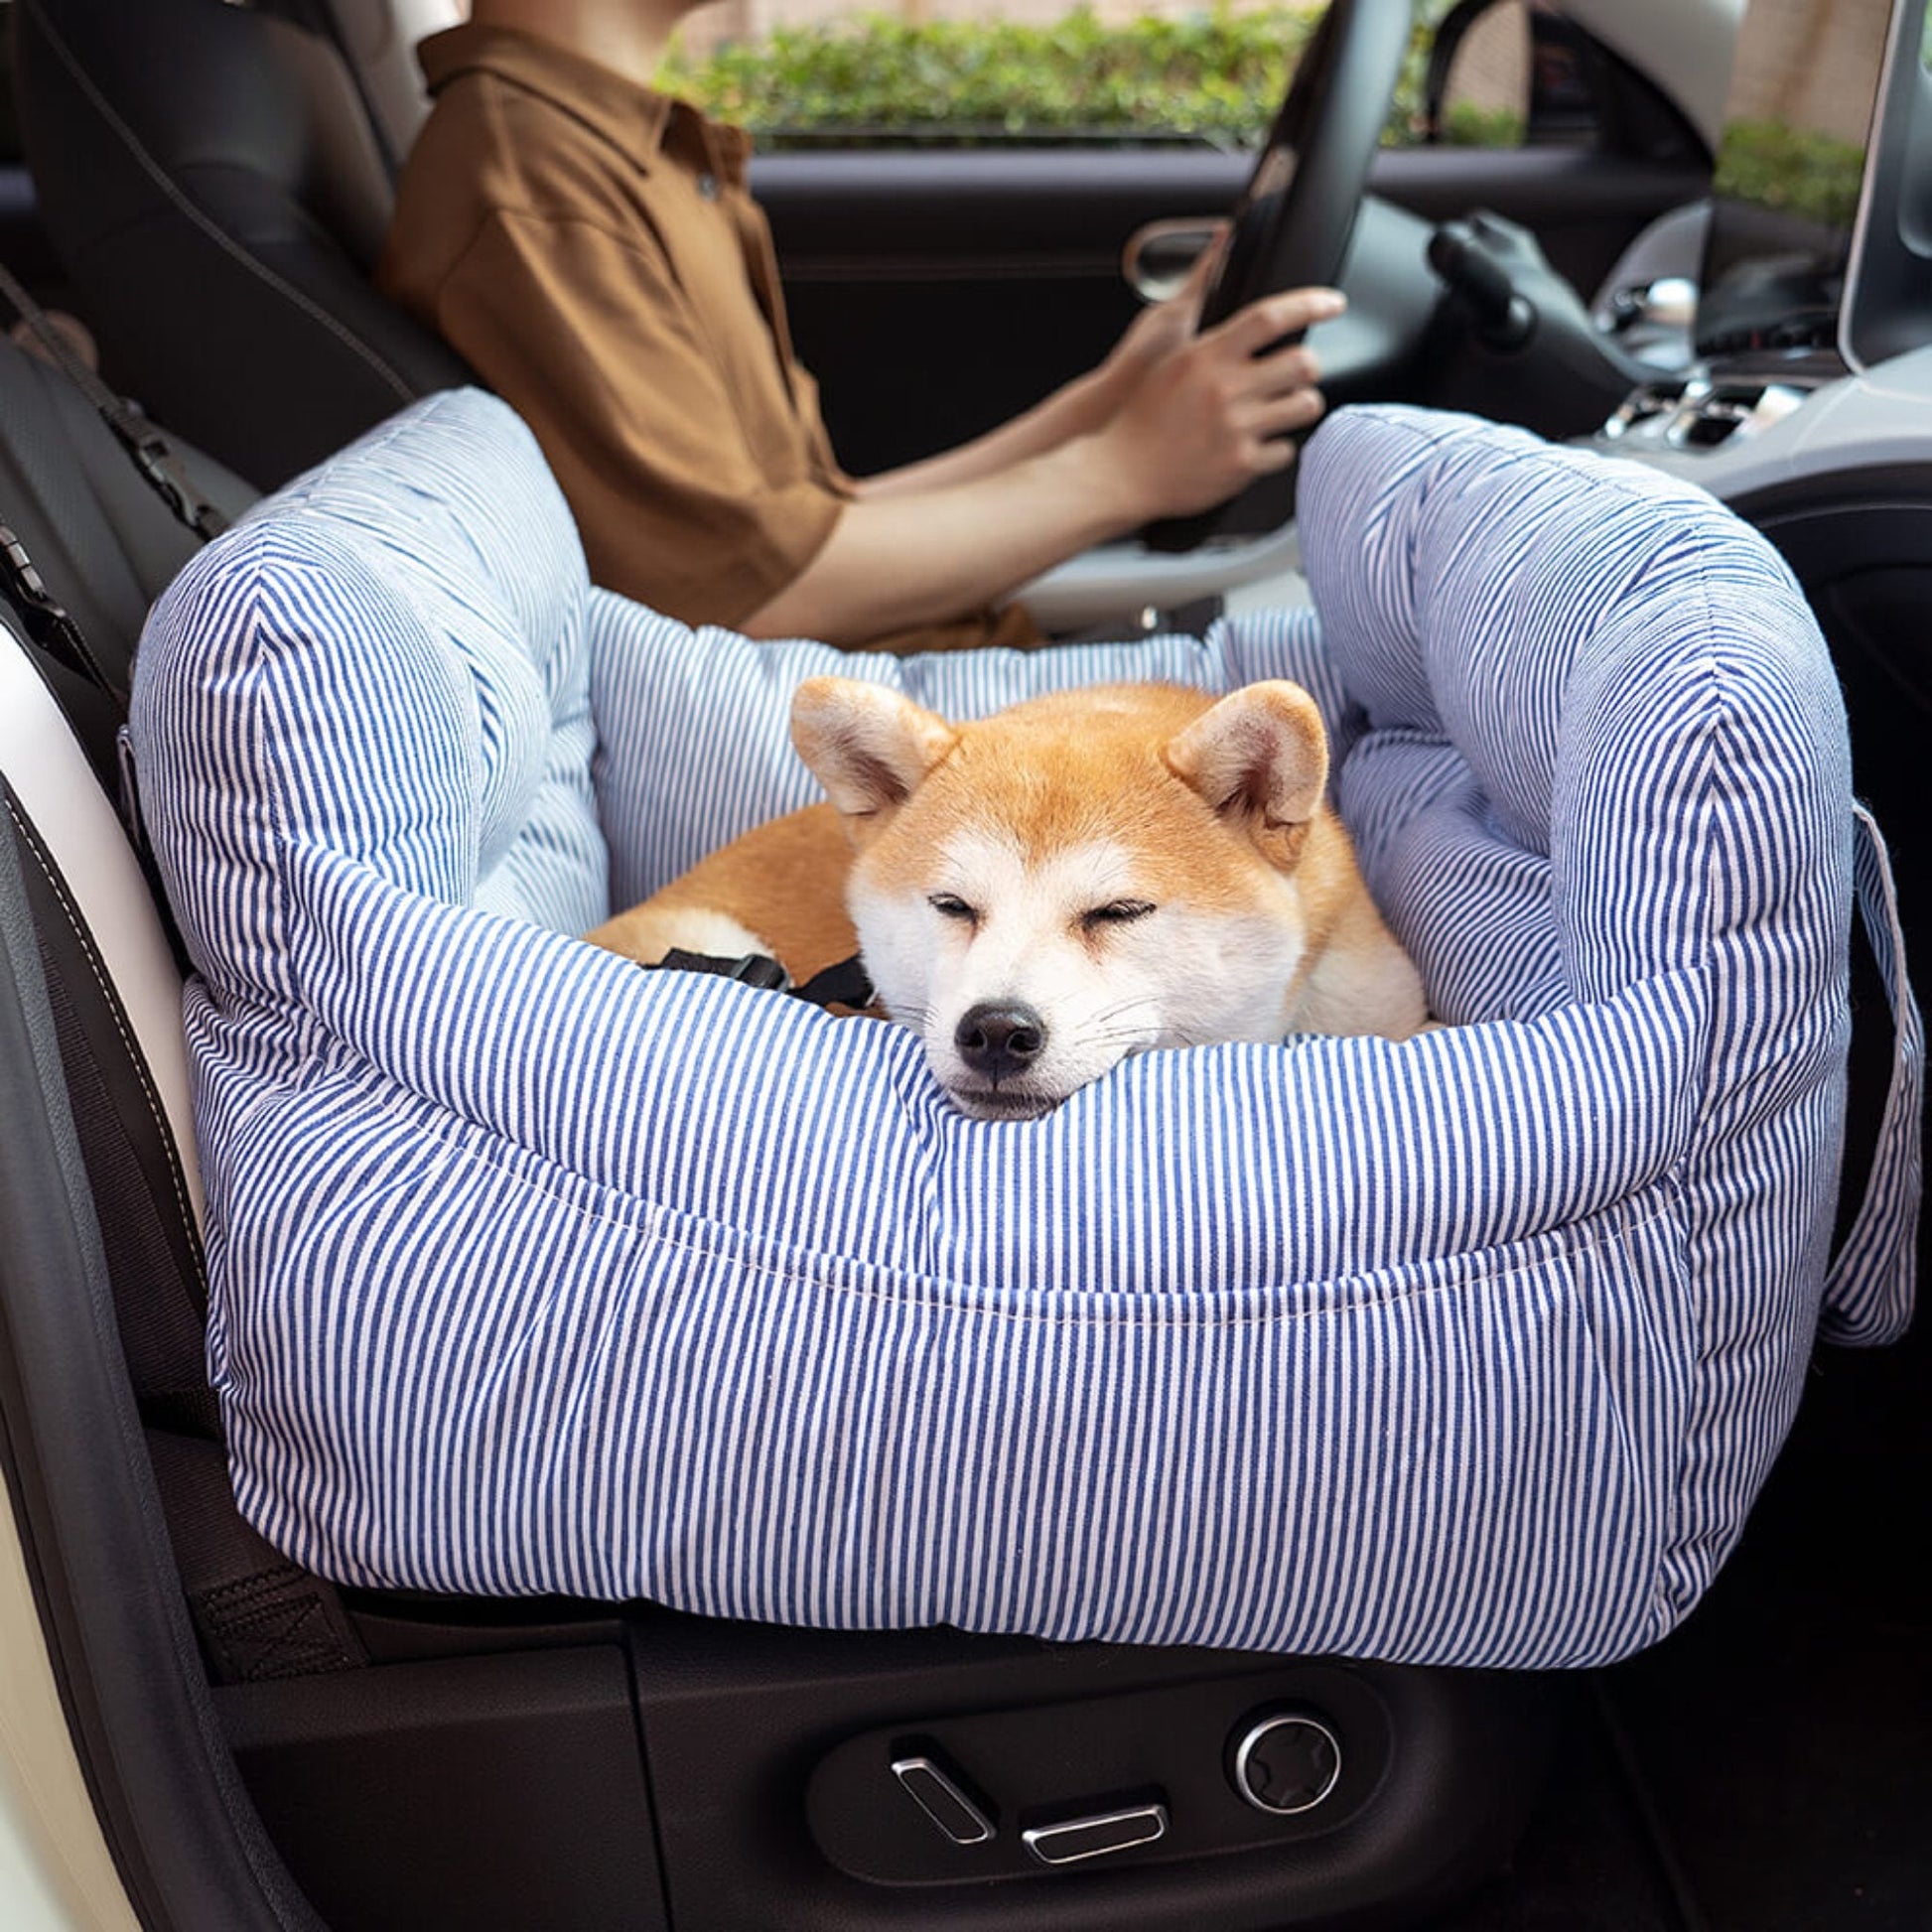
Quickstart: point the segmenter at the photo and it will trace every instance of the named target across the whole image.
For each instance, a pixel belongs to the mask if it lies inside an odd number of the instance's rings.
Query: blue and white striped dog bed
[[[643,1596],[705,1612],[845,1626],[926,1625],[1521,1666],[1592,1663],[1654,1640],[1688,1609],[1727,1551],[1791,1418],[1813,1333],[1875,1341],[1906,1319],[1917,1193],[1917,1043],[1890,926],[1878,926],[1903,1015],[1898,1080],[1869,1201],[1838,1269],[1827,1269],[1843,1126],[1848,936],[1859,832],[1837,685],[1806,608],[1768,549],[1698,491],[1465,420],[1392,409],[1341,413],[1307,457],[1304,533],[1318,610],[1223,622],[1206,638],[901,662],[694,632],[589,586],[571,520],[527,433],[500,403],[465,392],[426,401],[276,497],[193,564],[156,610],[141,653],[134,733],[154,844],[201,973],[187,1000],[208,1212],[212,1363],[242,1506],[278,1546],[336,1579],[447,1590]],[[790,690],[807,674],[853,668],[962,716],[1058,684],[1158,675],[1218,687],[1288,674],[1321,698],[1342,757],[1337,791],[1378,894],[1450,1027],[1411,1041],[1310,1038],[1136,1057],[1038,1123],[968,1121],[943,1102],[913,1035],[709,977],[646,972],[572,938],[746,824],[811,795],[782,729]]]

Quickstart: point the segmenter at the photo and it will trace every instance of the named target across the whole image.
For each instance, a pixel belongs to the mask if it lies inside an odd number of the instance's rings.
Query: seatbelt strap
[[[0,586],[31,642],[109,699],[124,717],[130,696],[101,666],[72,618],[49,589],[20,538],[4,521],[0,521]]]
[[[856,954],[823,969],[800,986],[790,989],[799,998],[824,1007],[843,1006],[858,1011],[871,1006],[876,998],[874,986],[860,956]]]
[[[49,315],[10,271],[0,264],[0,294],[4,294],[52,361],[75,385],[109,427],[147,483],[164,500],[174,516],[204,542],[228,528],[227,518],[200,492],[178,454],[148,418],[109,388],[81,357]]]
[[[790,991],[789,979],[780,963],[766,955],[751,953],[737,957],[700,953],[672,947],[650,969],[683,971],[727,978],[763,990]]]
[[[175,920],[143,822],[127,725],[129,694],[105,671],[73,618],[48,588],[18,535],[0,520],[0,590],[30,647],[88,687],[83,694],[41,671],[116,811],[147,884],[171,951],[184,977],[193,970],[191,957]],[[105,703],[108,714],[90,726],[82,713],[87,704]],[[105,742],[112,729],[113,764],[105,764]]]

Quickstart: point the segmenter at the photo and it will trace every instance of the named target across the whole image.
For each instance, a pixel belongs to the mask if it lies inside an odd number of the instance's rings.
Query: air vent
[[[1800,406],[1811,392],[1810,386],[1787,381],[1757,381],[1696,377],[1685,381],[1642,385],[1629,396],[1602,428],[1603,441],[1628,443],[1646,449],[1700,452],[1714,450],[1737,436],[1761,433]]]

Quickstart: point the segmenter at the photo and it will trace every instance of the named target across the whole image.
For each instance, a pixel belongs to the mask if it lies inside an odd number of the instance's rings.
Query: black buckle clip
[[[749,954],[734,958],[692,952],[672,947],[657,963],[660,968],[697,972],[728,978],[762,990],[790,991],[790,980],[784,969],[776,960],[764,955]]]
[[[196,490],[174,449],[157,431],[140,432],[115,425],[138,468],[171,508],[176,518],[207,542],[227,529],[227,520]]]
[[[63,608],[48,589],[21,540],[11,528],[0,523],[0,555],[4,560],[18,600],[35,612],[50,618],[60,618],[66,615]]]
[[[788,993],[823,1008],[836,1005],[862,1010],[872,1004],[875,991],[858,955],[825,967],[802,985],[794,986],[780,963],[766,955],[749,954],[736,958],[690,952],[673,947],[656,963],[659,969],[695,971],[732,979],[759,989]]]

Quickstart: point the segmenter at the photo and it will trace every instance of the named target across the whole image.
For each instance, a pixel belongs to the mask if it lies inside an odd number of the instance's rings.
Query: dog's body
[[[772,954],[797,981],[860,950],[886,1012],[922,1033],[935,1074],[964,1111],[998,1118],[1039,1114],[1134,1050],[1234,1039],[1275,1040],[1294,1031],[1411,1035],[1427,1020],[1419,978],[1367,896],[1346,832],[1324,801],[1327,745],[1313,701],[1292,683],[1254,684],[1219,701],[1180,686],[1127,685],[1052,694],[956,728],[879,686],[825,677],[802,685],[793,704],[793,740],[831,799],[752,831],[589,938],[649,963],[670,950]]]

